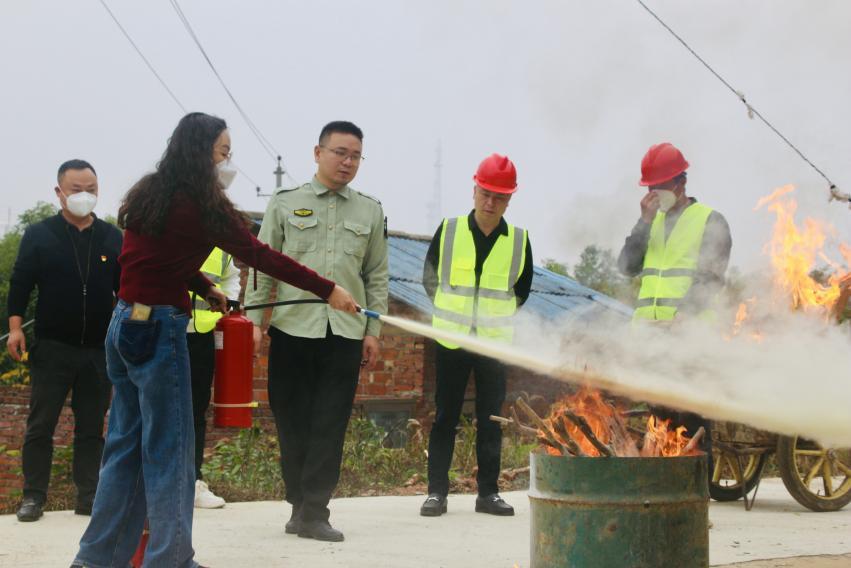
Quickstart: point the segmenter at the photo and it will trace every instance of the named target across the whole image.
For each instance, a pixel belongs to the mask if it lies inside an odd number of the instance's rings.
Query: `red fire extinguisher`
[[[239,312],[234,310],[218,320],[214,333],[216,356],[213,400],[214,410],[214,425],[218,427],[236,427],[249,428],[252,424],[252,409],[258,405],[253,400],[253,323]]]

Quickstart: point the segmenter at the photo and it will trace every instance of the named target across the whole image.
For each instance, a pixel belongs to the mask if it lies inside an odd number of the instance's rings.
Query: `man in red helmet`
[[[495,341],[511,342],[513,338],[512,316],[528,297],[531,288],[533,259],[527,231],[506,223],[503,216],[517,187],[515,166],[507,157],[494,154],[481,162],[474,178],[473,199],[475,208],[467,215],[444,220],[436,232],[428,250],[423,272],[424,287],[434,303],[432,324],[436,328],[485,338]],[[500,469],[502,435],[500,427],[489,419],[490,415],[500,414],[505,397],[506,377],[505,367],[498,361],[469,352],[452,343],[438,340],[436,347],[436,414],[430,435],[428,457],[429,494],[420,511],[422,516],[439,516],[447,511],[448,475],[454,449],[455,435],[471,370],[475,376],[475,404],[477,423],[476,447],[478,496],[475,508],[477,512],[506,516],[514,515],[514,509],[499,496],[497,482]]]
[[[641,284],[633,318],[634,322],[665,322],[698,317],[707,321],[714,318],[713,308],[724,285],[732,243],[729,226],[722,214],[686,195],[686,171],[689,165],[679,150],[668,142],[651,146],[642,161],[640,185],[649,187],[641,202],[641,217],[626,240],[618,259],[618,266],[623,273],[632,277],[641,275]],[[692,434],[702,425],[706,430],[701,447],[711,453],[709,425],[702,417],[691,413],[680,413],[664,409],[654,409],[655,414],[663,418],[669,418],[682,425]]]
[[[732,243],[729,227],[723,215],[686,194],[686,171],[689,165],[679,150],[669,143],[661,143],[651,147],[642,160],[640,185],[648,187],[648,191],[640,201],[641,217],[626,240],[618,259],[619,269],[629,277],[641,275],[642,280],[634,317],[636,321],[670,321],[687,317],[700,316],[708,319],[712,317],[712,308],[724,284]]]

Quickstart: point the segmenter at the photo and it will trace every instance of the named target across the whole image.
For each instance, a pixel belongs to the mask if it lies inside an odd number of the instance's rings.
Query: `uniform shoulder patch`
[[[371,200],[375,202],[380,206],[382,205],[379,199],[375,198],[375,197],[365,193],[356,190],[352,190],[354,191],[358,194]]]
[[[314,211],[311,209],[301,208],[293,211],[293,212],[296,216],[303,217],[307,217],[313,215]]]
[[[308,184],[302,184],[304,185],[289,187],[281,187],[276,189],[274,193],[278,194],[286,192],[291,192],[301,188]]]

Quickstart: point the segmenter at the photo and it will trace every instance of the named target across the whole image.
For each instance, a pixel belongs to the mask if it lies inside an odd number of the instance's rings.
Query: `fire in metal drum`
[[[530,485],[531,533],[531,568],[706,568],[709,564],[708,506],[709,498],[706,454],[682,457],[638,458],[607,457],[565,457],[533,452],[531,456]]]

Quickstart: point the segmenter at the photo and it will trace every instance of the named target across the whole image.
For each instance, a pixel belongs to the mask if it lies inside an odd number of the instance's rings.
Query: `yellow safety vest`
[[[667,238],[665,238],[665,213],[658,212],[652,224],[641,277],[641,285],[632,321],[661,320],[672,320],[676,314],[681,301],[685,297],[693,282],[707,220],[713,209],[703,204],[693,203],[683,211]]]
[[[511,343],[513,336],[512,318],[517,308],[514,286],[518,280],[525,262],[527,231],[508,224],[508,234],[499,236],[484,263],[477,287],[475,274],[476,258],[475,242],[466,216],[444,220],[441,233],[438,269],[438,287],[435,295],[432,323],[435,328],[469,335],[474,328],[477,336]],[[438,340],[446,348],[457,349],[458,345]]]
[[[209,310],[210,306],[205,300],[190,292],[190,299],[194,299],[192,316],[193,318],[189,328],[193,328],[199,333],[206,333],[213,330],[217,322],[223,315],[222,313]],[[215,286],[220,288],[220,281],[224,274],[231,259],[230,255],[216,247],[211,253],[205,261],[200,270],[213,282]]]

